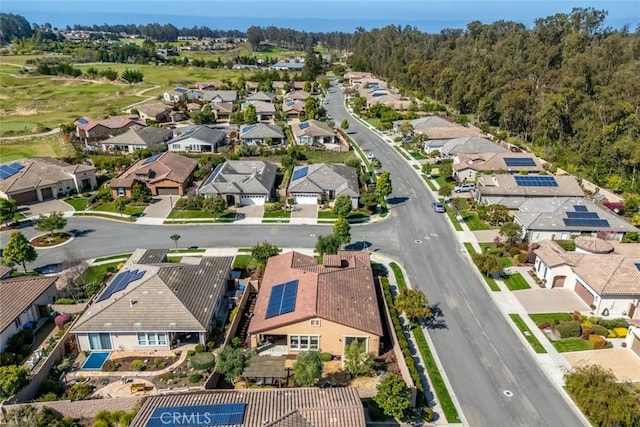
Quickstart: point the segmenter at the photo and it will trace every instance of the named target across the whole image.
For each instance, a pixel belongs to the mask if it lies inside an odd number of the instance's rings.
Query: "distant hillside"
[[[33,29],[27,20],[23,16],[11,14],[0,13],[0,44],[10,43],[13,38],[28,37],[33,34]]]

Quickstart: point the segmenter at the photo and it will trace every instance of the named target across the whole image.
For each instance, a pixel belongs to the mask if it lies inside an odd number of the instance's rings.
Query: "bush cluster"
[[[202,380],[203,376],[202,374],[198,373],[193,373],[189,378],[189,382],[192,383],[197,383]]]
[[[136,359],[131,362],[131,364],[132,368],[137,371],[143,371],[147,369],[147,365],[143,361],[139,359]]]
[[[211,369],[214,365],[215,359],[213,353],[207,352],[200,352],[202,353],[197,353],[190,357],[188,364],[189,367],[195,369],[200,370],[204,370]]]
[[[594,334],[590,334],[588,338],[588,343],[590,348],[593,349],[604,349],[607,343],[606,339],[602,336]]]
[[[327,362],[331,361],[333,357],[331,353],[326,352],[322,352],[324,353],[321,353],[321,359],[323,362]]]
[[[107,372],[114,372],[118,370],[121,366],[122,365],[112,360],[106,360],[102,367],[102,371]]]
[[[580,322],[575,320],[571,321],[563,322],[555,326],[557,332],[560,336],[560,338],[581,337],[582,332],[582,328]]]

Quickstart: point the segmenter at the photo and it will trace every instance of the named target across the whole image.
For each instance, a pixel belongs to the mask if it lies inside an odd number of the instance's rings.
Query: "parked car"
[[[477,187],[473,184],[469,183],[464,183],[462,184],[454,187],[454,191],[455,193],[468,192],[474,191]]]
[[[444,213],[446,212],[445,208],[443,204],[438,202],[433,202],[431,205],[435,213]]]
[[[372,153],[371,152],[367,152],[366,155],[367,159],[370,161],[374,160],[375,159],[375,155]]]

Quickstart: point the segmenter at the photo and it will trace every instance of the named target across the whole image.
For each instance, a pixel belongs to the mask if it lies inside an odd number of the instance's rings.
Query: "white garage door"
[[[242,196],[240,202],[241,206],[252,205],[264,205],[265,201],[265,196],[260,196],[254,195],[252,196]]]
[[[318,199],[316,195],[311,194],[294,194],[294,202],[297,204],[307,204],[305,205],[313,204],[317,204]]]

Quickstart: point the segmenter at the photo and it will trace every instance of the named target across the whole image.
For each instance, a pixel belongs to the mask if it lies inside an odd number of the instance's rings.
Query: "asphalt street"
[[[390,172],[394,189],[389,202],[390,216],[382,222],[352,227],[352,242],[370,242],[369,250],[378,250],[400,261],[408,272],[411,283],[424,291],[431,303],[441,311],[441,328],[429,332],[469,426],[581,426],[581,420],[547,376],[499,311],[460,247],[444,215],[434,213],[429,205],[433,199],[422,180],[394,148],[349,115],[343,106],[342,92],[332,88],[328,94],[329,103],[326,107],[335,122],[340,123],[345,117],[350,121],[349,133],[365,150],[373,152],[381,161],[384,169]],[[176,233],[180,235],[179,246],[220,247],[249,247],[258,242],[268,241],[281,247],[314,247],[318,234],[327,234],[332,231],[328,225],[205,225],[143,226],[93,218],[69,218],[67,229],[75,232],[74,240],[58,249],[40,250],[38,259],[30,268],[61,262],[68,257],[86,259],[131,251],[136,248],[170,248],[174,246],[169,236]],[[31,226],[21,230],[28,238],[38,234]],[[0,239],[5,243],[9,232],[1,232]],[[513,396],[505,396],[505,391],[511,392]]]

